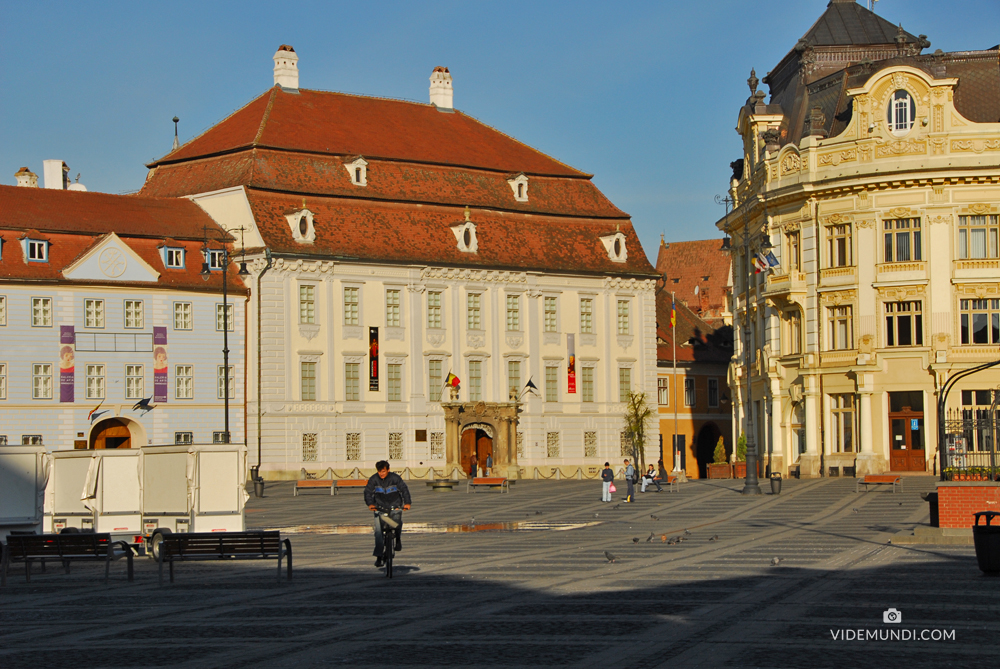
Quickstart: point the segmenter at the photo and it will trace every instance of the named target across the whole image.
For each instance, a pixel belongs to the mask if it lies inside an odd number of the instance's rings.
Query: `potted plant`
[[[735,478],[746,478],[746,437],[744,433],[741,433],[737,441],[736,456],[736,461],[733,468]]]
[[[727,461],[727,457],[724,444],[723,437],[720,436],[714,451],[714,462],[707,465],[708,474],[708,478],[713,479],[727,479],[732,477],[732,467]]]

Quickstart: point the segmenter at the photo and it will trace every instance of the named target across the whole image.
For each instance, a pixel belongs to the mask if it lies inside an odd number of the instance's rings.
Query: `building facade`
[[[150,165],[143,195],[192,198],[244,245],[251,260],[249,419],[251,462],[256,441],[262,474],[270,478],[297,477],[302,469],[346,475],[382,459],[417,476],[465,467],[474,451],[481,460],[505,439],[510,476],[590,475],[622,452],[623,399],[631,389],[652,393],[656,380],[654,273],[626,216],[602,195],[587,176],[453,109],[452,75],[443,67],[431,73],[430,105],[299,89],[298,55],[283,45],[275,56],[274,87],[208,131]],[[450,375],[457,377],[458,434],[447,435],[445,410],[451,402]],[[510,404],[515,402],[516,435],[510,436]],[[646,451],[657,452],[653,434]]]
[[[206,256],[204,236],[229,239],[197,205],[184,200],[143,198],[37,187],[37,178],[25,168],[17,175],[24,188],[0,185],[0,443],[43,444],[50,450],[81,448],[122,448],[150,444],[199,443],[225,440],[225,369],[223,361],[222,243],[212,242]],[[232,441],[244,440],[244,346],[246,295],[238,276],[231,270],[227,320],[230,352],[228,382]],[[208,276],[199,276],[206,260],[212,265]]]
[[[943,383],[954,373],[994,359],[1000,354],[1000,258],[996,241],[1000,214],[1000,49],[924,54],[929,42],[887,22],[851,0],[833,0],[821,18],[764,80],[770,87],[770,103],[751,72],[751,95],[738,115],[744,155],[734,166],[731,194],[737,208],[717,225],[732,235],[738,374],[733,389],[736,420],[752,418],[762,465],[783,473],[795,467],[803,475],[859,475],[876,471],[935,471],[939,445],[936,406]],[[950,409],[988,408],[1000,373],[989,371],[967,377],[947,399]],[[754,254],[767,239],[779,266],[756,274],[743,250],[747,240]],[[746,399],[746,374],[752,385],[752,404]]]

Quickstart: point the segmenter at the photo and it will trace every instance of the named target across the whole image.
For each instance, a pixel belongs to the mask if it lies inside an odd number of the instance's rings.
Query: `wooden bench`
[[[338,490],[357,489],[364,490],[368,482],[367,479],[344,479],[335,481],[334,494],[336,494]]]
[[[300,490],[326,489],[330,489],[330,495],[334,495],[334,481],[329,479],[307,479],[296,481],[296,485],[293,492],[293,496],[298,496]]]
[[[277,576],[280,583],[282,560],[287,558],[287,579],[292,580],[292,551],[289,539],[281,540],[279,531],[251,531],[247,532],[186,533],[163,535],[158,557],[159,567],[159,584],[163,583],[163,562],[169,563],[169,571],[170,583],[174,582],[174,561],[205,560],[252,559],[277,559]]]
[[[105,582],[109,579],[110,563],[124,556],[127,560],[127,573],[129,582],[133,582],[133,551],[125,541],[112,541],[110,533],[66,533],[68,534],[8,535],[6,545],[2,547],[2,558],[0,558],[0,586],[6,585],[8,568],[12,562],[24,561],[26,582],[30,582],[30,569],[32,560],[41,560],[44,568],[44,560],[49,559],[61,561],[68,575],[71,561],[105,562]]]
[[[468,480],[467,489],[467,493],[478,487],[484,487],[499,488],[501,493],[509,492],[509,482],[507,478],[503,477],[477,477]]]
[[[897,485],[902,493],[902,477],[895,475],[883,475],[868,475],[856,480],[856,493],[859,492],[860,485],[865,485],[867,493],[869,485],[892,485],[892,492],[895,493]]]
[[[679,490],[677,476],[675,475],[668,475],[666,481],[668,487],[668,491],[672,492],[676,492]],[[659,476],[655,476],[653,480],[659,482],[663,485],[664,481],[663,478]],[[640,477],[640,485],[642,480],[643,477]],[[646,485],[647,489],[649,488],[649,485]]]

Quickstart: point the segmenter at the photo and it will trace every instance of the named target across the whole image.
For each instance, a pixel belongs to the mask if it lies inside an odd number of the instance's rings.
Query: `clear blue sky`
[[[448,66],[454,77],[455,107],[573,166],[595,174],[595,183],[616,205],[631,214],[647,253],[653,261],[661,231],[669,241],[716,237],[712,223],[721,213],[712,196],[723,191],[741,147],[733,128],[748,91],[745,81],[752,66],[762,78],[824,12],[827,0],[723,0],[639,2],[267,2],[1,2],[0,19],[0,183],[14,184],[13,173],[24,164],[41,176],[43,159],[62,158],[90,189],[115,193],[139,189],[146,174],[144,164],[170,150],[174,115],[179,116],[182,142],[207,128],[272,85],[273,54],[280,43],[292,43],[300,56],[301,87],[427,101],[429,76],[434,65]],[[875,11],[914,34],[927,33],[934,51],[990,48],[1000,42],[1000,0],[880,0]]]

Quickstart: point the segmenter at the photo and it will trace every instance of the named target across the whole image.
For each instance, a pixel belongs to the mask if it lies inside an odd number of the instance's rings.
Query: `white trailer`
[[[50,532],[58,532],[68,528],[112,534],[115,540],[124,540],[134,543],[141,534],[141,509],[142,499],[140,481],[141,453],[140,449],[53,451],[53,500]]]
[[[32,532],[41,533],[44,516],[44,495],[48,478],[49,464],[44,446],[2,446],[0,450],[0,539],[4,538],[13,531]]]

